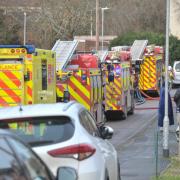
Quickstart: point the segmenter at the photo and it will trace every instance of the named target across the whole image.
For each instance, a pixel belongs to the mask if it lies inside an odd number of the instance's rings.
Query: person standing
[[[164,117],[165,113],[165,84],[164,82],[162,88],[161,86],[160,95],[159,107],[158,114],[158,125],[160,128],[160,130],[162,130]],[[168,93],[168,113],[169,121],[169,125],[174,125],[174,118],[172,104],[171,98],[169,92]]]

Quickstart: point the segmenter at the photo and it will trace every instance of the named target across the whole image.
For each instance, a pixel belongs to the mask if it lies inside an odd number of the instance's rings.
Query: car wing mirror
[[[100,131],[101,131],[101,135],[103,139],[111,139],[114,133],[114,131],[111,127],[107,126],[103,126]]]
[[[75,169],[70,167],[59,167],[57,173],[57,180],[77,180],[78,178],[77,173]]]

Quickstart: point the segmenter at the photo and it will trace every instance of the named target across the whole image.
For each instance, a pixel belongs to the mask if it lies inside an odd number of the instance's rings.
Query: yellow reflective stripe
[[[57,93],[58,97],[63,97],[64,95],[63,91],[62,91],[58,88],[56,88]]]
[[[118,88],[119,86],[119,90],[121,87],[120,78],[119,80],[115,79],[114,82],[115,83]]]
[[[18,104],[16,103],[15,102],[6,92],[7,91],[0,90],[0,95],[7,103],[8,104],[13,103]]]
[[[3,81],[6,85],[12,89],[17,90],[19,87],[16,86],[10,78],[9,80],[9,77],[4,74],[4,73],[0,71],[0,76]]]
[[[91,78],[87,77],[87,84],[89,87],[90,83],[90,79]]]
[[[112,93],[112,88],[111,90],[110,86],[106,86],[106,90],[107,88],[106,94]]]
[[[89,110],[90,110],[90,105],[85,101],[83,100],[85,99],[80,98],[82,97],[78,95],[77,92],[74,91],[74,89],[72,89],[69,85],[68,89],[69,87],[69,91],[72,96],[77,99],[77,101],[81,103]]]
[[[90,92],[80,83],[77,79],[73,77],[71,80],[74,85],[78,87],[79,87],[79,88],[88,99],[90,96]]]
[[[108,106],[112,108],[112,110],[117,110],[117,109],[112,103],[108,103]]]

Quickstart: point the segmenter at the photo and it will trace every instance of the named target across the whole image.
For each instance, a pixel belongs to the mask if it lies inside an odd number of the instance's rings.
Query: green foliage
[[[160,33],[148,32],[130,32],[123,34],[123,35],[116,38],[117,39],[112,40],[110,44],[110,48],[114,46],[118,46],[125,45],[131,46],[133,44],[134,40],[139,40],[146,39],[148,40],[148,44],[153,44],[166,47],[165,46],[165,35]],[[170,60],[170,64],[174,64],[172,63],[176,60],[180,60],[180,40],[179,40],[175,37],[174,36],[170,36],[169,40]]]

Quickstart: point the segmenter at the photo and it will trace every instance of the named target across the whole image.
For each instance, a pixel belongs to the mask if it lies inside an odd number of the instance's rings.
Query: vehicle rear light
[[[20,53],[20,49],[16,49],[16,53]]]
[[[95,148],[88,144],[76,144],[78,145],[73,145],[57,149],[49,151],[48,150],[48,154],[54,157],[70,157],[76,159],[80,161],[88,158],[94,154],[96,150]]]
[[[22,49],[21,52],[24,53],[27,51],[24,49]]]
[[[32,101],[28,101],[28,104],[32,104]]]

